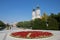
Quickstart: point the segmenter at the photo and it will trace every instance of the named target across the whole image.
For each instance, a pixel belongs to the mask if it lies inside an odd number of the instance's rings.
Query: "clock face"
[[[45,32],[39,31],[23,31],[19,32],[14,32],[9,35],[16,38],[23,38],[32,39],[37,38],[35,39],[40,38],[44,38],[51,37],[53,34],[49,32]]]

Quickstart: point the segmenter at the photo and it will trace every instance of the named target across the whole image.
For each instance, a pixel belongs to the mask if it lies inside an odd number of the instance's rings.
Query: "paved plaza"
[[[21,29],[14,27],[10,30],[6,30],[0,31],[0,40],[29,40],[27,39],[17,38],[12,37],[9,35],[13,32],[22,31],[27,31],[32,29],[25,29],[21,28]],[[60,31],[47,30],[39,30],[42,31],[47,31],[53,33],[53,36],[48,38],[44,38],[36,39],[28,39],[30,40],[60,40]]]

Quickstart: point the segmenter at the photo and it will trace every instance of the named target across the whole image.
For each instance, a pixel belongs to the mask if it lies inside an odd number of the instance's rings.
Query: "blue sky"
[[[2,22],[11,23],[20,21],[31,20],[32,18],[32,9],[35,8],[36,8],[37,4],[39,4],[41,12],[41,16],[45,11],[46,13],[46,14],[50,15],[52,13],[58,14],[56,13],[60,12],[60,0],[0,0],[0,20],[4,21]]]

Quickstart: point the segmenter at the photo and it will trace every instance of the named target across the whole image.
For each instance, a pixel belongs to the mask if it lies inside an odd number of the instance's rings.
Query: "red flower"
[[[36,31],[23,31],[21,32],[15,32],[11,34],[11,35],[15,37],[16,36],[23,38],[26,38],[29,33],[30,33],[29,38],[35,38],[46,37],[52,36],[52,33],[48,32]]]

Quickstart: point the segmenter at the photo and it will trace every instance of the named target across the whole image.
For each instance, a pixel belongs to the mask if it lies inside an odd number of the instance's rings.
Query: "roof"
[[[32,10],[35,11],[35,9]]]
[[[40,9],[39,5],[38,7],[37,5],[36,9]]]

